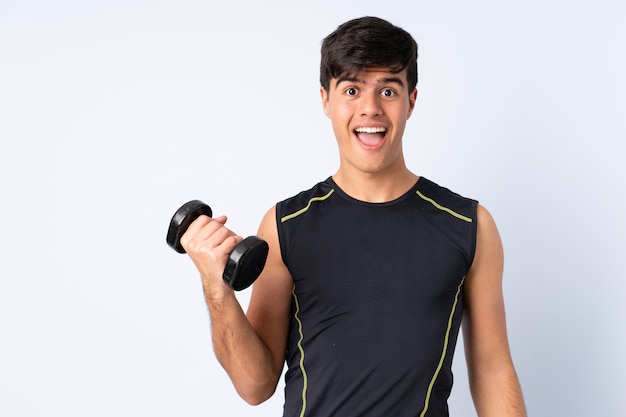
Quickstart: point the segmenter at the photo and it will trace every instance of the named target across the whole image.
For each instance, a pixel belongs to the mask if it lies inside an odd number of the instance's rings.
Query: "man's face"
[[[331,79],[329,90],[321,89],[322,102],[326,115],[330,118],[338,144],[342,169],[356,170],[360,172],[372,174],[393,172],[394,169],[403,169],[402,138],[406,123],[412,112],[417,95],[417,89],[409,92],[406,77],[406,70],[399,73],[393,73],[383,68],[370,68],[353,75],[347,75]]]

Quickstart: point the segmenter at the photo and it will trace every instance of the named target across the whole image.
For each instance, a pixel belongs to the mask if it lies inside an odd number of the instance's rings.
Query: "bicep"
[[[259,236],[268,242],[269,248],[268,257],[263,271],[254,284],[247,313],[247,318],[259,337],[271,352],[276,370],[280,374],[284,362],[289,322],[289,318],[292,296],[293,282],[290,274],[282,259],[278,237],[275,206],[266,214],[259,228]]]

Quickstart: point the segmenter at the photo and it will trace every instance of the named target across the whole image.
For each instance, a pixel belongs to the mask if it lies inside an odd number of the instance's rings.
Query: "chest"
[[[411,206],[391,208],[383,211],[366,207],[360,208],[338,206],[331,212],[319,211],[311,214],[299,227],[290,249],[290,268],[297,292],[317,305],[339,305],[345,308],[374,304],[395,309],[404,300],[413,304],[419,303],[425,307],[447,301],[456,294],[460,282],[469,268],[467,252],[463,246],[462,234],[447,224],[446,217],[424,212]]]

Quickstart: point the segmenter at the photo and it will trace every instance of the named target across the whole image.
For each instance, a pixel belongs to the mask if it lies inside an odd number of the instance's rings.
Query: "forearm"
[[[210,312],[212,338],[216,357],[228,374],[239,395],[250,404],[258,404],[266,400],[274,393],[283,368],[292,283],[291,278],[281,259],[279,252],[270,250],[264,271],[273,270],[270,274],[262,274],[255,283],[250,305],[254,305],[254,294],[258,292],[264,294],[256,304],[261,306],[251,321],[244,313],[232,289],[225,284],[222,278],[224,269],[230,255],[242,238],[224,226],[227,220],[225,216],[214,218],[199,216],[189,227],[179,241],[200,272],[205,299]],[[271,244],[270,248],[279,248],[274,211],[270,210],[264,220],[265,227],[260,229],[260,236],[266,238]],[[257,291],[259,285],[263,290]]]
[[[251,404],[258,404],[268,399],[274,393],[283,364],[275,364],[269,349],[258,336],[250,324],[233,292],[218,299],[207,297],[207,304],[210,312],[212,337],[214,349],[217,359],[226,371],[239,395],[247,402]]]
[[[522,393],[518,378],[512,365],[509,367],[496,371],[488,372],[478,375],[474,375],[470,377],[470,385],[473,399],[479,417],[525,417],[527,416]]]

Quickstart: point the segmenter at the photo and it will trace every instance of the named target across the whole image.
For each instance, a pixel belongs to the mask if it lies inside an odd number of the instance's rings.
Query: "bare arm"
[[[202,216],[195,220],[182,238],[181,243],[199,270],[211,319],[213,344],[216,356],[228,374],[240,396],[249,404],[258,404],[268,399],[274,392],[283,368],[288,327],[292,285],[290,276],[281,259],[273,207],[266,215],[259,229],[259,235],[268,242],[270,250],[264,270],[253,286],[249,318],[244,313],[233,291],[222,281],[222,274],[229,254],[242,239],[224,226],[225,216],[214,219]]]
[[[502,290],[503,258],[502,243],[495,223],[487,210],[478,206],[478,230],[476,255],[466,281],[465,290],[465,311],[463,325],[465,348],[471,392],[479,417],[525,417],[526,413],[520,385],[511,358],[506,329],[505,311]]]

